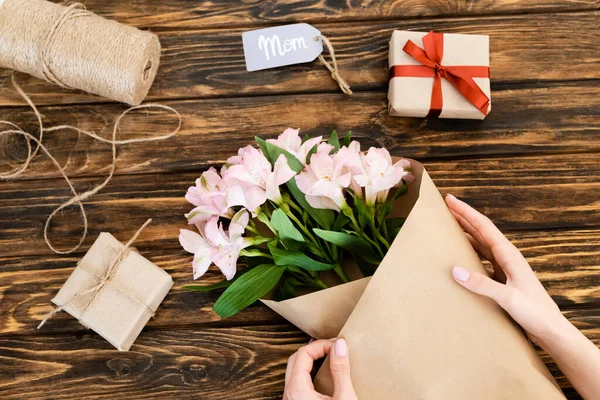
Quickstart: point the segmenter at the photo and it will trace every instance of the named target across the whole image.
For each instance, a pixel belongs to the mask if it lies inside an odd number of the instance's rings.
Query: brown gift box
[[[491,111],[491,100],[489,70],[489,39],[488,35],[452,34],[443,34],[443,54],[440,65],[449,67],[454,66],[462,67],[466,66],[487,67],[488,77],[473,77],[474,82],[490,100],[487,111]],[[419,76],[397,76],[391,78],[389,82],[388,98],[389,102],[388,111],[391,116],[412,117],[426,117],[430,112],[434,78]],[[443,106],[438,118],[484,119],[485,115],[451,84],[447,78],[441,77],[441,87]],[[422,66],[423,64],[402,50],[409,40],[413,42],[422,49],[424,48],[422,38],[429,33],[424,32],[402,31],[394,31],[389,44],[389,65],[391,76],[394,66]]]
[[[119,350],[128,351],[133,343],[161,303],[173,285],[173,281],[170,275],[132,249],[126,253],[123,259],[116,267],[116,272],[106,284],[97,290],[87,293],[90,289],[97,285],[105,274],[107,269],[123,250],[125,246],[110,234],[102,232],[99,236],[52,301],[56,306],[63,306],[64,310],[79,320],[81,324],[97,333]]]

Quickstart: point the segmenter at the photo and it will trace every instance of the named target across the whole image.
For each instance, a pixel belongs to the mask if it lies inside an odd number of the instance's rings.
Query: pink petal
[[[193,224],[210,219],[213,215],[218,214],[218,210],[211,206],[207,205],[203,205],[196,207],[190,211],[191,212],[183,215],[188,219],[188,224]]]
[[[306,198],[307,202],[314,208],[319,209],[329,209],[337,211],[340,211],[340,209],[334,201],[329,198],[320,196],[313,196],[307,195]]]
[[[227,171],[227,179],[235,179],[239,180],[243,182],[254,184],[256,183],[256,181],[247,170],[244,165],[240,164],[238,165],[234,165],[230,167]]]
[[[247,209],[253,212],[259,207],[265,203],[267,199],[266,192],[258,186],[254,186],[246,189],[245,188],[246,206]]]
[[[310,194],[314,185],[317,182],[313,174],[309,172],[302,172],[295,177],[296,183],[299,189],[305,194]]]
[[[277,185],[281,185],[285,183],[297,174],[290,168],[287,159],[282,153],[278,158],[274,165],[273,173],[275,176],[275,182]]]
[[[225,246],[227,243],[227,237],[222,233],[222,228],[218,222],[218,217],[213,217],[206,223],[205,230],[205,237],[209,244],[215,247]]]
[[[231,280],[235,276],[237,263],[237,260],[239,256],[239,250],[232,248],[223,248],[215,250],[211,255],[211,258],[214,263],[221,271],[227,280]]]
[[[193,279],[195,280],[197,279],[206,273],[212,263],[208,255],[195,255],[193,262]]]
[[[337,178],[336,183],[337,183],[344,188],[349,186],[350,184],[351,179],[352,175],[351,173],[347,173]]]
[[[185,198],[187,201],[195,206],[199,206],[203,204],[202,200],[198,191],[197,187],[189,187],[185,196]]]
[[[334,169],[333,160],[328,154],[322,153],[316,153],[311,156],[310,168],[312,172],[318,180],[323,179],[333,179],[333,175]]]
[[[179,241],[181,245],[187,252],[191,253],[195,253],[201,249],[205,249],[208,245],[203,237],[197,233],[186,229],[180,229]]]

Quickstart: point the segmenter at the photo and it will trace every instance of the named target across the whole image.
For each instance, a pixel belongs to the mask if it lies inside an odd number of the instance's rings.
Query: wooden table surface
[[[40,154],[24,178],[0,183],[0,397],[4,399],[87,398],[281,399],[286,360],[309,337],[259,303],[230,319],[222,321],[210,310],[219,294],[188,293],[180,287],[191,282],[191,257],[177,244],[178,229],[186,226],[183,213],[191,209],[183,197],[187,187],[209,166],[220,164],[240,146],[250,144],[254,135],[273,137],[291,125],[310,135],[328,135],[333,129],[350,130],[366,145],[386,146],[394,155],[413,157],[423,162],[441,191],[455,193],[491,217],[522,251],[566,316],[596,343],[600,344],[600,21],[599,0],[437,0],[307,1],[85,0],[86,8],[109,18],[158,33],[164,49],[160,69],[148,99],[175,107],[184,117],[183,131],[169,141],[119,147],[117,173],[109,185],[86,203],[91,231],[80,251],[67,257],[53,254],[43,242],[43,224],[52,210],[69,196],[68,188],[50,162]],[[490,34],[493,109],[486,121],[434,120],[388,117],[386,109],[388,39],[394,29]],[[129,352],[121,352],[63,312],[38,331],[35,326],[51,308],[50,301],[99,233],[106,230],[125,242],[149,216],[155,221],[136,242],[140,252],[172,275],[176,284]],[[245,72],[241,33],[247,30],[294,22],[310,22],[332,41],[342,73],[355,92],[351,97],[343,95],[320,62],[250,73]],[[37,105],[47,125],[70,124],[108,136],[116,117],[128,107],[93,96],[65,90],[19,73],[15,77]],[[81,191],[99,183],[108,172],[111,147],[65,131],[45,135],[44,141]],[[9,120],[37,133],[35,116],[11,87],[8,69],[0,72],[0,120]],[[122,138],[168,132],[174,119],[161,113],[131,115],[122,128]],[[57,245],[74,245],[81,228],[77,209],[70,209],[52,225]],[[570,399],[578,396],[552,361],[542,352],[542,356]],[[19,142],[0,163],[5,171],[24,150]],[[218,274],[209,273],[205,283],[217,282]]]

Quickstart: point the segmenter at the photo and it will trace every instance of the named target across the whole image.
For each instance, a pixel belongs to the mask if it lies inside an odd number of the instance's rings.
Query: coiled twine
[[[75,3],[69,6],[63,6],[43,0],[0,0],[0,66],[23,72],[67,88],[78,89],[131,105],[138,105],[144,100],[156,76],[160,57],[160,43],[158,37],[154,34],[105,19],[85,9],[81,4]]]

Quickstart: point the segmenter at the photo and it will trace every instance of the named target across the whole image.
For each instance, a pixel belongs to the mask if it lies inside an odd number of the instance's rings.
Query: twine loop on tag
[[[89,132],[74,126],[62,125],[45,128],[40,113],[29,97],[16,82],[13,75],[11,79],[14,87],[32,109],[37,117],[39,128],[39,139],[10,122],[0,120],[0,124],[8,125],[14,129],[0,131],[0,139],[4,136],[13,134],[22,136],[26,139],[27,157],[20,167],[4,173],[0,173],[0,180],[7,180],[17,178],[24,173],[39,150],[43,152],[52,162],[67,183],[72,194],[71,198],[56,208],[46,220],[44,228],[44,239],[49,248],[57,254],[69,254],[77,250],[83,244],[88,232],[88,221],[86,212],[82,202],[102,189],[109,183],[113,176],[116,168],[117,154],[117,145],[145,142],[151,142],[165,140],[177,134],[182,127],[182,117],[174,108],[164,105],[151,103],[129,108],[118,117],[113,127],[112,138],[108,139],[99,136],[93,132]],[[76,190],[71,180],[67,175],[65,170],[42,143],[44,133],[51,132],[59,130],[72,130],[111,145],[112,151],[112,160],[109,173],[102,183],[80,195]],[[167,134],[153,137],[122,140],[117,140],[117,135],[121,121],[129,112],[140,109],[161,109],[169,111],[176,115],[178,119],[178,125],[173,131]],[[79,207],[83,221],[83,230],[79,242],[69,250],[59,250],[52,245],[48,234],[50,222],[60,211],[73,204]],[[31,142],[36,143],[33,149]],[[0,140],[1,146],[4,141]]]
[[[327,37],[319,35],[314,38],[315,41],[321,40],[326,46],[330,54],[332,62],[330,63],[326,61],[322,54],[317,57],[325,66],[330,72],[332,77],[338,84],[343,93],[348,95],[352,95],[353,93],[350,89],[350,87],[347,82],[343,79],[339,73],[337,62],[335,55],[334,49]]]
[[[78,319],[83,325],[83,317],[85,313],[91,306],[97,298],[102,289],[109,283],[116,273],[119,267],[126,258],[131,250],[131,246],[135,241],[143,230],[151,223],[152,219],[148,219],[136,232],[132,237],[119,252],[115,258],[107,267],[102,276],[98,276],[85,267],[84,269],[99,278],[98,283],[82,292],[75,294],[69,301],[62,305],[56,307],[45,316],[36,329],[40,329],[48,320],[68,306],[74,303],[75,300],[88,294],[93,293],[91,299],[83,306],[77,308],[84,308]],[[153,317],[155,312],[147,305],[123,291],[117,287],[118,290],[137,304],[143,306]]]

